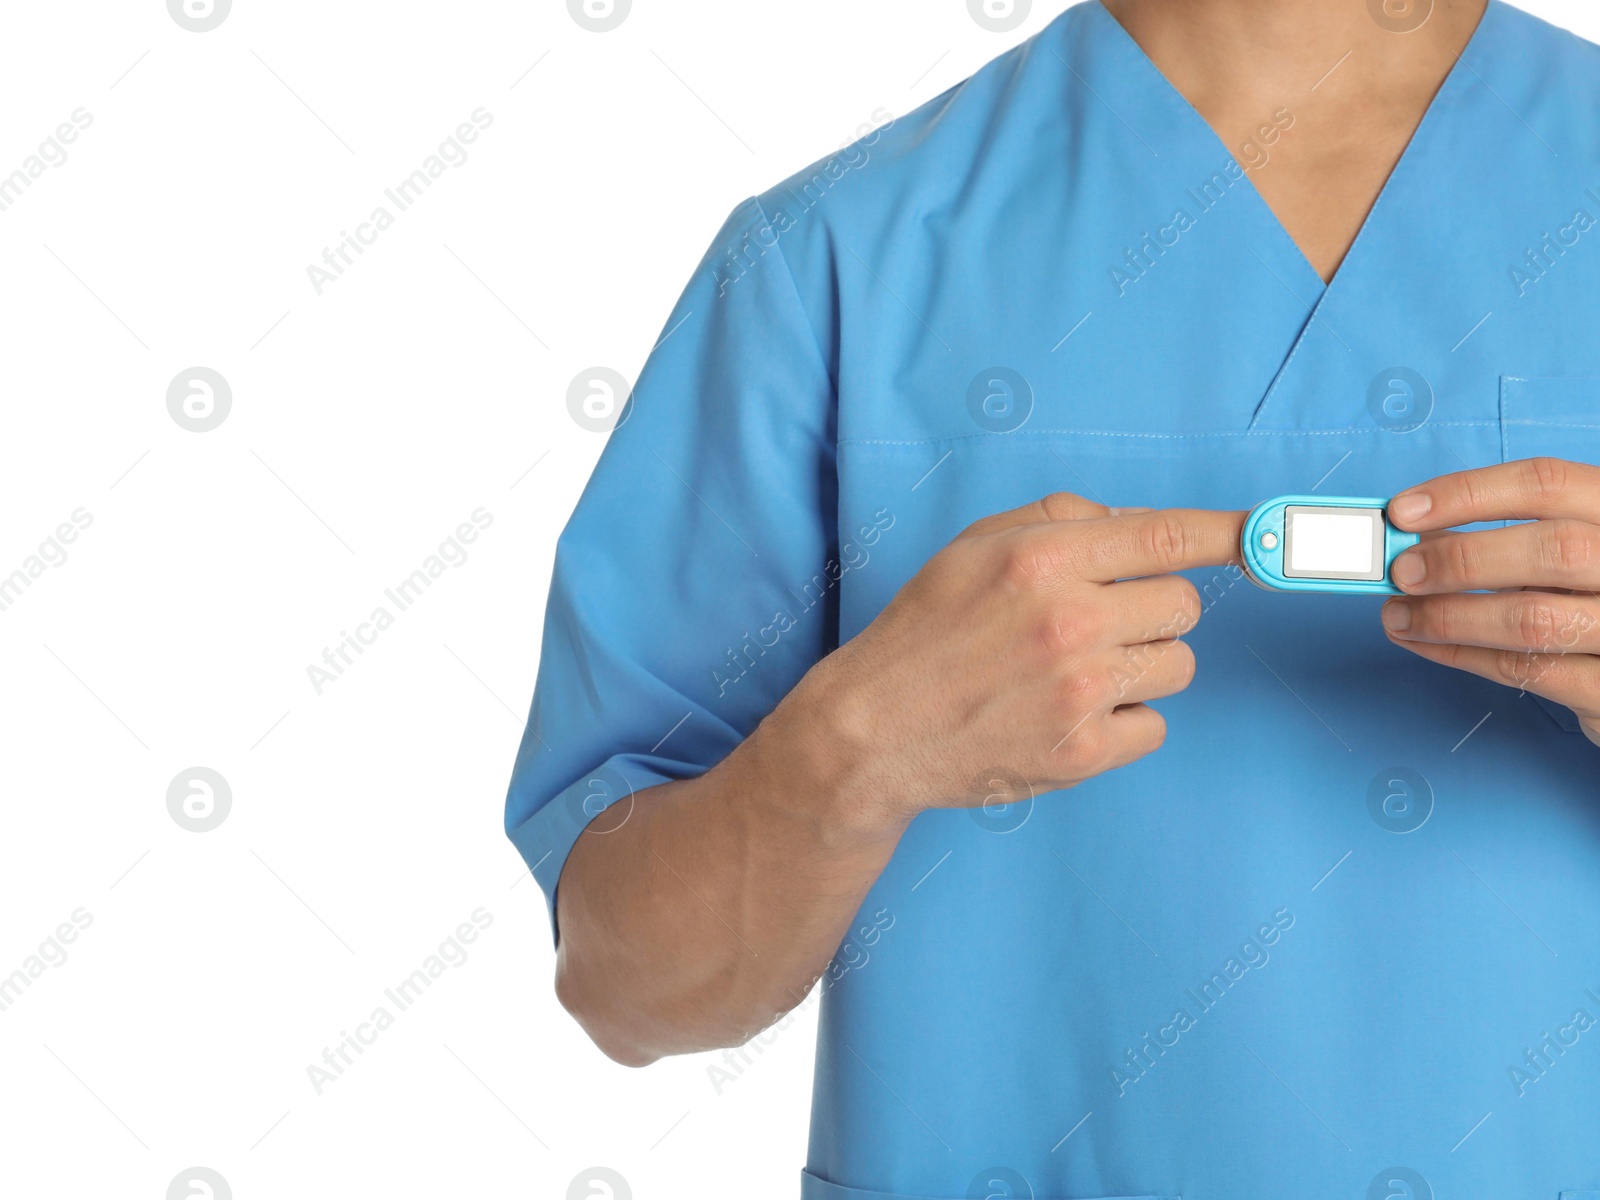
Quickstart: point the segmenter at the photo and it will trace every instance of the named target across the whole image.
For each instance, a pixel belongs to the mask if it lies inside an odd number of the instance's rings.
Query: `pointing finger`
[[[994,533],[1024,525],[1109,517],[1131,512],[1150,511],[1146,509],[1115,509],[1072,493],[1061,492],[1048,495],[1021,507],[985,517],[967,528],[961,536],[974,536]]]

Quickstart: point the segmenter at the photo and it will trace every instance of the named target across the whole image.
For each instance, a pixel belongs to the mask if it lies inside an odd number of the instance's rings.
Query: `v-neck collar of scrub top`
[[[1352,264],[1359,268],[1359,254],[1367,228],[1403,198],[1407,162],[1413,151],[1438,125],[1440,111],[1449,105],[1462,84],[1462,75],[1473,71],[1467,59],[1492,31],[1502,0],[1489,0],[1484,13],[1426,109],[1372,205],[1364,216],[1356,236],[1332,278],[1325,282],[1246,172],[1243,189],[1262,223],[1273,231],[1290,252],[1283,256],[1283,281],[1288,290],[1314,311]],[[1230,158],[1235,153],[1177,87],[1171,83],[1146,52],[1100,0],[1093,0],[1083,8],[1085,19],[1096,24],[1095,36],[1103,45],[1114,46],[1129,67],[1114,74],[1127,87],[1146,89],[1165,102],[1174,117],[1170,123],[1158,126],[1157,140],[1173,145],[1198,141]],[[1151,135],[1147,132],[1139,138],[1149,146]]]
[[[1357,311],[1349,326],[1354,329],[1370,319],[1368,300],[1374,280],[1386,270],[1404,269],[1405,264],[1379,259],[1375,243],[1408,199],[1419,206],[1427,203],[1418,182],[1419,162],[1468,105],[1489,96],[1509,110],[1473,62],[1487,59],[1508,10],[1501,0],[1490,0],[1476,27],[1433,97],[1365,217],[1333,278],[1325,283],[1245,171],[1234,189],[1250,212],[1248,226],[1258,234],[1246,248],[1304,314],[1304,324],[1261,397],[1251,429],[1285,420],[1306,424],[1309,416],[1284,413],[1274,400],[1310,335],[1319,329],[1349,353],[1349,333],[1335,314],[1346,309],[1344,298],[1354,292]],[[1235,154],[1100,0],[1093,0],[1063,14],[1069,20],[1075,15],[1088,26],[1086,35],[1070,40],[1080,53],[1067,69],[1128,131],[1130,139],[1159,163],[1162,174],[1173,175],[1175,162],[1193,161],[1193,169],[1213,172],[1220,163],[1237,161]],[[1311,425],[1337,424],[1326,411],[1309,418]],[[1285,101],[1291,112],[1298,100]]]

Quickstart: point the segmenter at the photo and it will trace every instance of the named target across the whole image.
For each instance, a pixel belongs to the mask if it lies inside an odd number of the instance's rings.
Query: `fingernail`
[[[1399,556],[1394,562],[1391,571],[1393,582],[1403,587],[1410,587],[1422,583],[1426,573],[1426,566],[1421,553],[1414,551],[1409,551]]]
[[[1408,630],[1411,625],[1412,618],[1410,605],[1404,601],[1391,601],[1385,605],[1382,611],[1382,621],[1386,629],[1392,632],[1403,632]]]
[[[1432,498],[1426,492],[1414,492],[1394,498],[1389,505],[1389,512],[1392,519],[1398,522],[1408,524],[1416,522],[1426,517],[1432,507]]]

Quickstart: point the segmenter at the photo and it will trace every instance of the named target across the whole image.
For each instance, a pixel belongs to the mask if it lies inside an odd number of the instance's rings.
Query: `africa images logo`
[[[169,15],[180,27],[190,32],[200,33],[209,32],[223,23],[230,13],[232,0],[167,0]]]

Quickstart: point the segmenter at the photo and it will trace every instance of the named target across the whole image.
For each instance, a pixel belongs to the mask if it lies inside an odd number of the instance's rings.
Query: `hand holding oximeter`
[[[1402,593],[1390,580],[1390,566],[1399,554],[1420,541],[1420,535],[1397,530],[1386,517],[1387,500],[1283,495],[1255,507],[1246,519],[1241,537],[1241,554],[1246,573],[1254,583],[1268,590],[1393,595]]]

